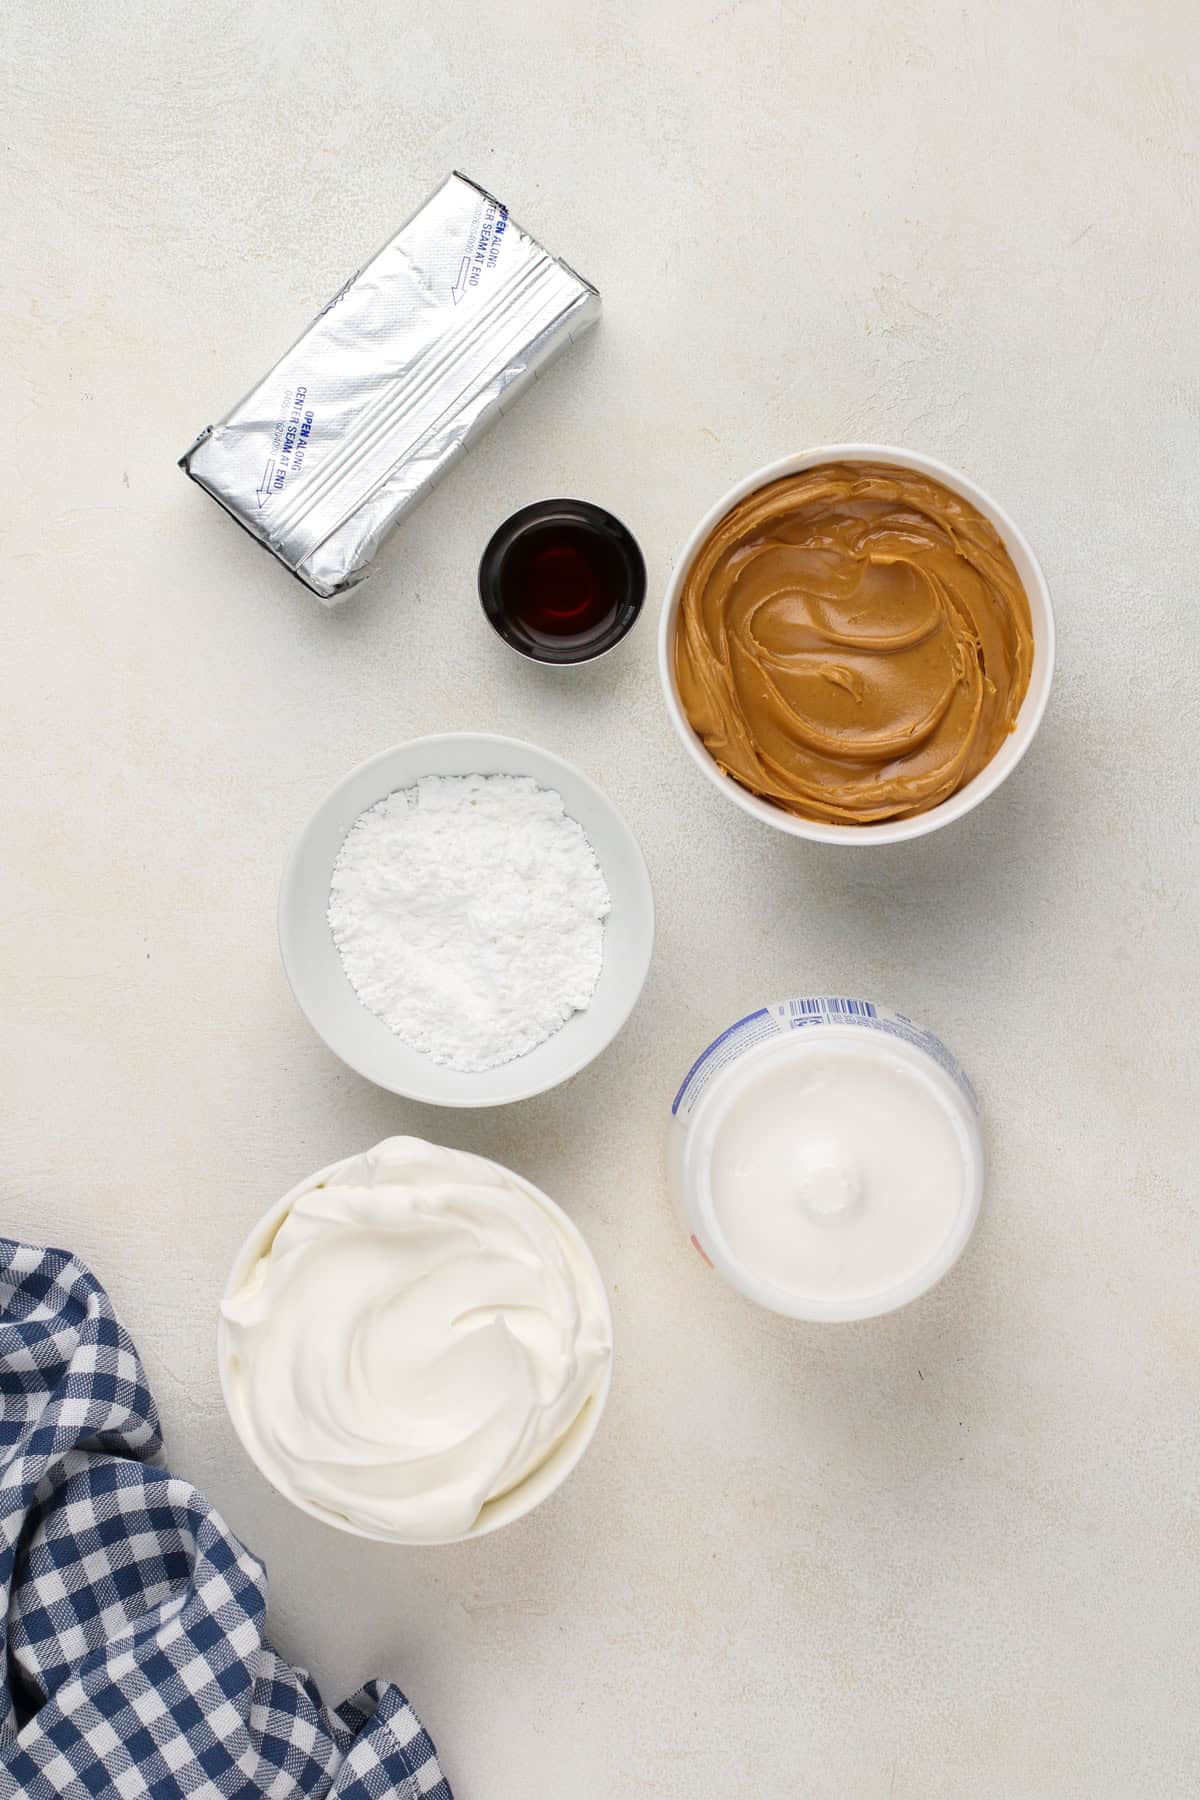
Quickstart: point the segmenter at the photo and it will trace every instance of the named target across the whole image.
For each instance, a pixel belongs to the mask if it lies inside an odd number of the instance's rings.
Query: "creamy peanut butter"
[[[995,526],[964,498],[916,470],[877,463],[829,463],[778,480],[746,496],[719,522],[696,555],[682,589],[674,652],[677,687],[685,715],[717,765],[746,788],[801,818],[845,824],[867,824],[914,815],[938,805],[983,770],[1013,728],[1031,676],[1033,644],[1029,599]]]

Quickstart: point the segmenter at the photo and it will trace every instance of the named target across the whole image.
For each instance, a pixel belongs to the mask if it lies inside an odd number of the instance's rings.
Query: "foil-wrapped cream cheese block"
[[[384,536],[540,370],[599,317],[597,290],[515,225],[502,203],[456,172],[334,297],[258,385],[217,424],[207,428],[181,459],[180,467],[325,602],[337,602],[365,576]]]

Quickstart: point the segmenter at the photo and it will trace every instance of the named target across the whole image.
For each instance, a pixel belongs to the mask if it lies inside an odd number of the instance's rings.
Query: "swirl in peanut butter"
[[[683,584],[674,651],[678,695],[691,726],[721,769],[751,791],[803,819],[859,825],[906,817],[935,807],[981,772],[1013,728],[1030,679],[1033,645],[1029,599],[994,526],[967,500],[916,470],[877,463],[828,463],[776,481],[744,497],[718,524],[698,552]]]

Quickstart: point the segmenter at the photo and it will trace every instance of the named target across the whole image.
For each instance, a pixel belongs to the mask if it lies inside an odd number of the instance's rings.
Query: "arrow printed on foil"
[[[451,289],[452,304],[457,305],[467,290],[467,286],[470,267],[470,257],[464,255],[461,261],[459,274],[457,280]]]
[[[265,497],[269,497],[271,480],[275,465],[275,459],[271,458],[266,466],[262,480],[256,490],[259,509],[265,504]]]

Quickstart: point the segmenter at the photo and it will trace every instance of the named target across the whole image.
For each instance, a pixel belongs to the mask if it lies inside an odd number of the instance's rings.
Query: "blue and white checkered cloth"
[[[334,1711],[325,1709],[313,1681],[281,1660],[265,1641],[266,1573],[194,1488],[162,1468],[160,1426],[139,1358],[95,1278],[68,1254],[0,1240],[0,1591],[4,1668],[0,1705],[0,1800],[174,1800],[183,1795],[226,1799],[452,1800],[430,1739],[396,1687],[372,1684]]]

